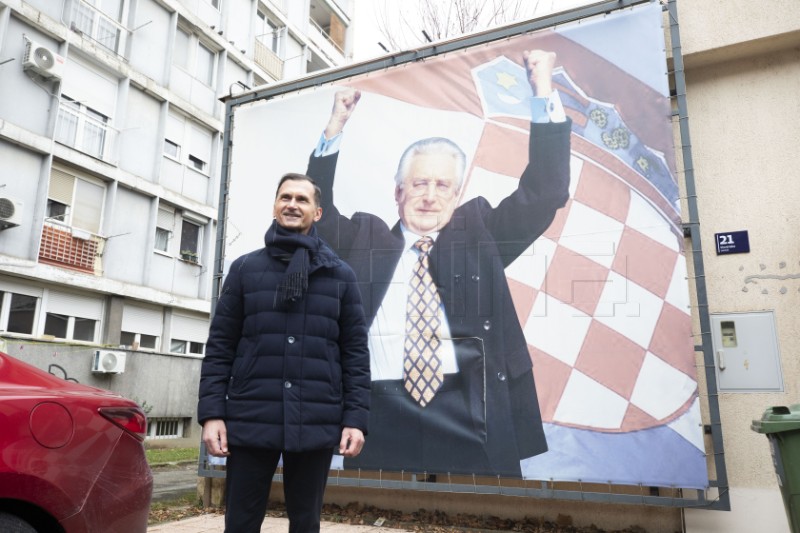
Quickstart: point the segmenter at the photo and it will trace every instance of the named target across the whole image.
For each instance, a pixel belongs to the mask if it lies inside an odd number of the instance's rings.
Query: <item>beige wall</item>
[[[800,327],[800,169],[797,145],[800,135],[800,3],[795,0],[748,1],[697,0],[678,4],[680,28],[686,71],[688,112],[710,313],[774,310],[785,390],[782,394],[722,393],[719,398],[727,470],[732,492],[732,513],[687,512],[687,531],[788,531],[766,437],[750,431],[751,420],[759,418],[767,406],[800,403],[800,341],[797,337]],[[714,246],[714,233],[748,229],[751,253],[717,257]],[[768,279],[746,284],[745,277],[752,275],[773,275],[786,279]],[[766,530],[763,521],[767,515],[774,521]]]

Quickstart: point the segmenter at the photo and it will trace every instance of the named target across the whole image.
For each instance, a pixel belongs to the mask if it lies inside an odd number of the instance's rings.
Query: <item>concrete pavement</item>
[[[149,527],[146,533],[224,533],[224,516],[215,514],[210,514],[157,525]],[[408,529],[385,528],[376,526],[361,526],[323,522],[321,526],[321,533],[398,533],[404,531],[413,531]],[[260,533],[284,533],[288,531],[288,518],[282,518],[266,517]]]
[[[194,461],[176,465],[156,467],[152,468],[154,484],[152,501],[164,501],[176,499],[182,496],[197,493],[197,465]],[[148,528],[147,533],[224,533],[224,515],[212,514],[198,516],[177,521],[155,525]],[[391,528],[383,528],[376,526],[360,526],[323,522],[321,528],[321,532],[330,533],[397,533],[401,531],[411,531]],[[288,531],[288,518],[267,517],[261,529],[261,533],[276,533]]]

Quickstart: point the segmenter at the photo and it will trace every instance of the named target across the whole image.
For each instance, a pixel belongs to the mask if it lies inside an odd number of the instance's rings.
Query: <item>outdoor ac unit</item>
[[[28,40],[23,61],[23,69],[27,70],[31,70],[43,76],[58,79],[62,78],[64,69],[65,59],[48,48],[34,41]]]
[[[120,352],[104,350],[96,350],[94,356],[92,366],[92,372],[99,373],[123,373],[125,368],[126,353]]]
[[[0,197],[0,230],[6,229],[12,227],[20,226],[22,219],[22,210],[23,206],[22,202],[9,198],[4,198]]]

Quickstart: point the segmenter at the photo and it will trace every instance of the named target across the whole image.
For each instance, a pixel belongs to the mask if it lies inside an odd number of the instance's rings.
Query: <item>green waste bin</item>
[[[800,403],[788,407],[784,406],[768,407],[760,420],[753,420],[750,428],[754,431],[766,435],[769,441],[773,462],[781,491],[791,531],[795,533],[800,533]]]

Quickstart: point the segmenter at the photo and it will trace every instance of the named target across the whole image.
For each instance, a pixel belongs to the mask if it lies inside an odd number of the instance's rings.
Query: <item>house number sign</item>
[[[746,231],[740,231],[720,233],[715,234],[717,256],[718,255],[740,253],[749,253],[750,249],[748,232]]]

